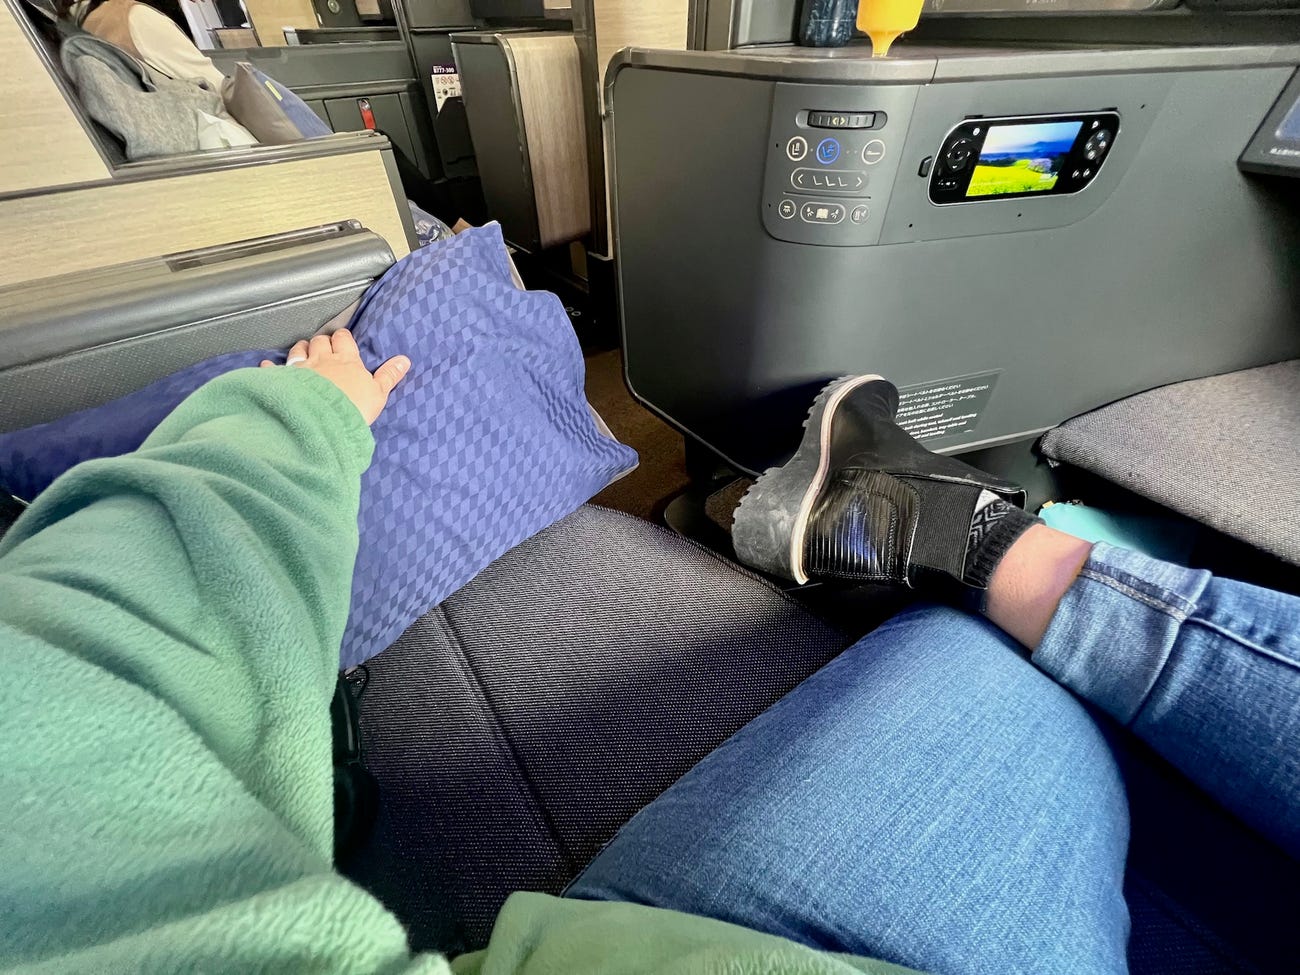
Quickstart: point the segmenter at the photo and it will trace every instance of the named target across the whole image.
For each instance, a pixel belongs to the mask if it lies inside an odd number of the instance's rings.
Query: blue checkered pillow
[[[412,358],[413,368],[373,428],[377,450],[362,483],[359,551],[353,582],[351,612],[341,651],[341,666],[357,665],[387,647],[417,618],[468,581],[495,558],[573,510],[637,462],[636,452],[601,433],[584,396],[582,355],[561,302],[550,293],[521,291],[513,285],[499,226],[493,224],[415,252],[392,267],[367,293],[350,323],[365,361],[372,367],[401,352]],[[132,451],[185,396],[216,375],[269,358],[284,361],[282,351],[232,353],[195,365],[114,402],[0,437],[0,483],[19,497],[32,497],[76,462]]]

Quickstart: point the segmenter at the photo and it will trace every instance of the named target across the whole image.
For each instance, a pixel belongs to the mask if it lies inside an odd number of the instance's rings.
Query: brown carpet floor
[[[633,400],[623,380],[621,354],[618,349],[591,354],[586,359],[586,390],[588,399],[620,440],[638,451],[641,463],[635,471],[611,485],[592,499],[593,503],[623,511],[653,521],[659,521],[662,508],[670,498],[687,485],[683,439],[680,434]]]

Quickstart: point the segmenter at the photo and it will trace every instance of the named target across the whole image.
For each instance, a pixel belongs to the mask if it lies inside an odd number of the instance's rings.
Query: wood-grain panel
[[[379,151],[357,153],[144,181],[110,184],[0,202],[0,238],[7,259],[0,263],[0,285],[242,240],[354,218],[386,239],[399,259],[410,251],[401,216]]]
[[[106,165],[16,20],[8,5],[0,3],[0,99],[0,194],[107,178],[109,173]]]
[[[539,235],[542,247],[573,240],[590,232],[590,196],[582,87],[578,47],[572,34],[511,37],[508,42],[515,65],[538,219]]]
[[[593,114],[600,116],[602,128],[609,124],[605,116],[605,81],[609,62],[617,51],[629,46],[666,49],[686,49],[688,40],[689,0],[582,0],[589,5],[587,20],[594,37],[597,82],[596,91],[586,93],[590,105],[594,103]],[[596,179],[604,183],[605,213],[594,218],[604,224],[605,254],[612,258],[614,250],[612,212],[609,202],[610,183],[609,170],[611,162],[603,151],[596,157],[603,159],[604,172],[597,171]],[[608,145],[607,131],[591,135],[603,147]],[[596,234],[597,242],[602,235]]]
[[[317,29],[320,25],[310,0],[243,0],[245,9],[262,46],[287,46],[283,28]]]
[[[599,70],[599,97],[603,99],[605,73],[612,57],[619,50],[628,46],[668,49],[686,49],[688,33],[689,0],[591,0]]]

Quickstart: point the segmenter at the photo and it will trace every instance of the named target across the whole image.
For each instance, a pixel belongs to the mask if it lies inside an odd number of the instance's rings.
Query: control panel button
[[[850,218],[853,223],[858,224],[865,222],[869,214],[868,206],[860,205],[851,210]]]
[[[1096,161],[1106,152],[1109,147],[1112,135],[1107,129],[1101,129],[1091,134],[1085,145],[1084,150],[1085,157],[1090,161]]]
[[[791,161],[797,162],[801,161],[807,156],[809,147],[806,139],[801,136],[794,136],[788,142],[786,148],[786,154]]]
[[[850,194],[859,193],[865,189],[867,182],[866,174],[862,171],[833,169],[818,170],[807,168],[799,168],[792,172],[790,178],[792,186],[796,189],[808,191],[817,191]]]
[[[839,141],[833,138],[826,138],[819,143],[816,150],[816,155],[817,161],[824,165],[830,165],[837,161],[840,155],[841,149]]]
[[[800,217],[805,223],[831,225],[841,223],[844,219],[846,214],[844,205],[836,203],[811,201],[803,204],[800,211]]]
[[[956,141],[950,146],[944,155],[944,161],[950,170],[959,171],[965,167],[974,153],[974,144],[971,140],[962,138]]]
[[[933,162],[933,157],[929,156],[922,160],[918,170],[918,176],[925,178],[929,176]]]
[[[871,128],[875,123],[875,113],[847,112],[839,112],[810,110],[808,114],[808,126],[818,128],[845,129],[862,129]]]
[[[866,143],[862,151],[862,156],[863,162],[867,165],[873,165],[880,162],[884,157],[886,149],[885,143],[879,139],[872,139]]]
[[[788,220],[793,218],[797,211],[796,203],[788,198],[782,200],[778,208],[778,212],[781,218]]]

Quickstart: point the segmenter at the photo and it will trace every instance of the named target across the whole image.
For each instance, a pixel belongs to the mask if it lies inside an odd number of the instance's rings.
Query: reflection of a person
[[[86,31],[120,48],[158,73],[173,79],[199,82],[220,93],[225,77],[209,58],[202,54],[191,39],[177,0],[150,0],[149,4],[134,0],[58,0],[58,16],[77,22]]]

